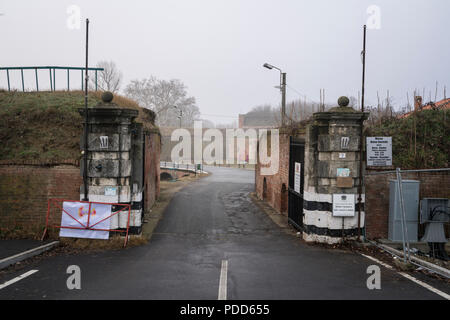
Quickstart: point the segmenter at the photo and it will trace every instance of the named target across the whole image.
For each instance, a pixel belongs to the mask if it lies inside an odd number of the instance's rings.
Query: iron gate
[[[290,147],[289,170],[289,186],[288,199],[289,203],[288,210],[288,222],[298,230],[302,231],[303,227],[303,199],[304,177],[304,159],[305,145],[303,140],[292,137],[290,137]],[[295,167],[297,162],[297,168]],[[297,177],[295,176],[297,171]]]

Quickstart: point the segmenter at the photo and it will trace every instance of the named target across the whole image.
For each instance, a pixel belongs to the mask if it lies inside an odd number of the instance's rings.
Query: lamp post
[[[180,121],[180,129],[182,126],[182,122],[183,110],[180,109],[180,115],[178,117]],[[178,107],[176,106],[173,107],[178,110]]]
[[[286,113],[286,73],[283,73],[281,69],[272,65],[266,63],[262,66],[270,70],[275,69],[279,70],[280,72],[280,84],[281,84],[280,88],[282,95],[281,115],[282,125],[283,126],[285,125]]]

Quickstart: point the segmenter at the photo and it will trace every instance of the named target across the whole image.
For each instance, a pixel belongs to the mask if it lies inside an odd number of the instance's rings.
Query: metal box
[[[449,216],[448,214],[450,202],[448,198],[425,198],[420,201],[420,223],[422,224],[432,222],[449,222]],[[442,211],[447,212],[447,214],[443,214]]]
[[[402,180],[402,187],[405,211],[405,219],[407,231],[407,240],[411,242],[418,242],[419,206],[419,193],[420,181],[410,180]],[[388,235],[389,240],[394,241],[403,241],[402,230],[402,214],[397,180],[390,180],[390,191]]]

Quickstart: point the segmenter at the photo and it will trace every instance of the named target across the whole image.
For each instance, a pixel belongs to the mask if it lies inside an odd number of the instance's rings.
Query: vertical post
[[[56,70],[54,67],[53,72],[53,88],[55,92],[56,90]]]
[[[89,203],[88,216],[88,220],[87,222],[86,229],[90,229],[90,221],[91,209],[91,205],[93,204]]]
[[[52,71],[50,67],[49,71],[50,81],[50,91],[53,91],[53,84],[52,75]]]
[[[364,117],[363,113],[361,117],[360,130],[360,141],[359,145],[360,151],[359,177],[358,194],[358,240],[361,240],[361,217],[362,199],[363,177],[363,155],[364,157],[363,148],[363,141],[364,137],[363,132]],[[363,42],[362,61],[363,65],[362,78],[362,86],[361,107],[361,112],[364,113],[365,84],[365,68],[366,46],[366,25],[364,25],[363,32]]]
[[[88,92],[87,88],[88,74],[88,53],[89,19],[86,19],[86,60],[85,81],[86,85],[85,92],[85,114],[84,137],[84,168],[83,172],[84,188],[84,201],[89,201],[88,194],[88,178],[87,173],[88,167],[88,123],[89,119],[88,114]]]
[[[284,128],[286,117],[286,73],[282,73],[281,85],[282,89],[282,111],[281,109],[282,117],[282,125]]]
[[[24,85],[24,78],[23,69],[21,69],[21,74],[22,86],[23,92],[25,92]]]
[[[70,91],[70,69],[67,69],[67,90]]]
[[[406,221],[406,217],[404,203],[402,183],[401,172],[400,168],[397,168],[396,171],[398,187],[397,186],[400,200],[401,215],[402,227],[402,234],[404,257],[404,261],[405,263],[410,260],[410,250],[408,237]]]
[[[7,75],[8,90],[9,92],[10,90],[10,80],[9,73],[9,69],[6,69]]]
[[[37,67],[36,69],[35,67],[35,72],[36,86],[37,92],[39,92],[38,77]]]

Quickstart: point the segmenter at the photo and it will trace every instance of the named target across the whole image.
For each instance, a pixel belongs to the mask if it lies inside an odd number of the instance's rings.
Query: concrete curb
[[[424,267],[432,270],[439,274],[441,274],[447,277],[448,278],[450,278],[450,270],[447,269],[434,264],[423,260],[416,257],[412,255],[410,255],[411,261],[412,261]],[[378,243],[377,245],[387,251],[395,254],[401,257],[405,257],[404,256],[403,252],[395,249],[383,244]]]
[[[51,249],[59,244],[59,241],[55,241],[33,249],[31,249],[23,252],[6,258],[0,260],[0,270],[5,268],[16,263],[35,256],[40,254]]]

